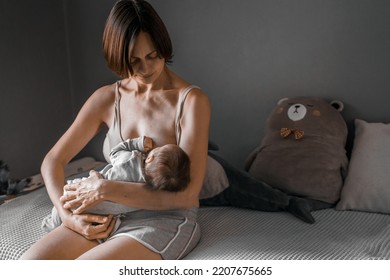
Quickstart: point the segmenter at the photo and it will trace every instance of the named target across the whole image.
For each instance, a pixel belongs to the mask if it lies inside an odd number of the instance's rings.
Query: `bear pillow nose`
[[[295,104],[290,106],[287,112],[288,117],[293,121],[298,121],[304,118],[307,112],[307,110],[305,106],[301,104]]]

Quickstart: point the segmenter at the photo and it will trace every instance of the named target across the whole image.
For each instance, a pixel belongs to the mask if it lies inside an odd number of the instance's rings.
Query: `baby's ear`
[[[145,163],[149,163],[153,161],[154,159],[154,155],[153,154],[149,154],[145,160]]]

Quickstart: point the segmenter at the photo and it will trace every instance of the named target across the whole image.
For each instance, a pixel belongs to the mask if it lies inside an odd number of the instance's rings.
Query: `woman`
[[[207,148],[210,117],[210,107],[208,97],[198,88],[190,85],[170,70],[167,66],[172,57],[172,47],[169,35],[162,21],[150,4],[141,0],[123,0],[115,4],[107,20],[103,37],[104,54],[110,68],[122,78],[120,82],[102,87],[92,94],[80,111],[75,121],[45,157],[41,169],[49,195],[61,218],[63,224],[45,236],[30,248],[21,258],[26,259],[175,259],[184,257],[198,242],[200,235],[197,219],[198,198],[204,177],[207,163]],[[91,172],[90,178],[81,182],[65,186],[68,195],[61,197],[63,193],[64,167],[105,125],[109,128],[104,145],[104,153],[107,159],[110,149],[125,139],[148,135],[155,141],[156,146],[162,146],[166,144],[178,144],[188,155],[191,161],[190,184],[184,191],[176,193],[149,190],[139,183],[121,182],[104,180],[95,172]],[[116,219],[111,216],[102,216],[79,213],[104,200],[108,200],[144,210],[124,214],[119,228],[113,232]],[[69,209],[81,203],[81,206],[71,213]]]

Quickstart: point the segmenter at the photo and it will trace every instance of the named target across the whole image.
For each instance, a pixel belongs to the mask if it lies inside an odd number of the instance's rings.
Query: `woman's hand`
[[[111,215],[107,216],[103,216],[90,214],[82,214],[78,215],[72,214],[67,217],[63,224],[70,229],[80,234],[89,240],[104,239],[108,237],[113,230],[116,222],[116,218]]]
[[[65,209],[72,209],[72,213],[76,215],[82,213],[89,208],[97,204],[102,201],[102,194],[100,193],[102,182],[103,177],[100,173],[93,170],[90,170],[89,177],[83,180],[72,182],[64,186],[64,193],[59,200],[62,202]]]

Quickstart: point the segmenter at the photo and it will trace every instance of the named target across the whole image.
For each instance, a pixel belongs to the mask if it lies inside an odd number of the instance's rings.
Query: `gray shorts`
[[[197,244],[200,238],[200,228],[197,219],[198,208],[187,209],[160,211],[137,210],[129,213],[121,214],[119,227],[107,240],[120,236],[128,236],[136,240],[151,250],[160,254],[163,259],[180,259],[187,255]]]

